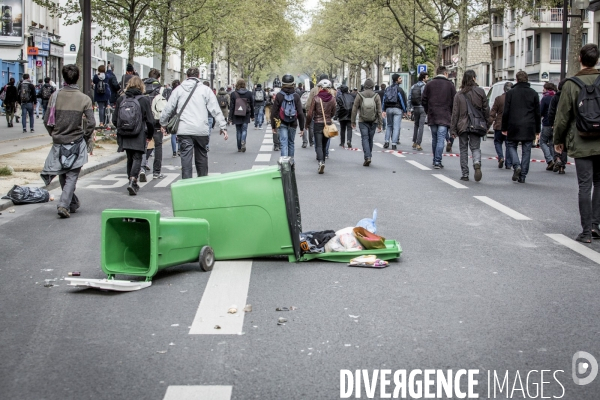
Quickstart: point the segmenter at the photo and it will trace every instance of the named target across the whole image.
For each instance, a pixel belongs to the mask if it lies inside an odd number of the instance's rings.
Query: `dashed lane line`
[[[593,250],[584,245],[561,234],[547,234],[545,235],[562,245],[576,252],[594,262],[600,265],[600,253]]]
[[[517,220],[530,220],[532,219],[502,204],[486,196],[472,196],[475,198],[488,205],[509,216]]]
[[[383,148],[383,145],[379,143],[374,143],[374,145],[380,148]]]
[[[258,154],[255,160],[255,162],[270,162],[271,158],[271,154],[270,153],[268,154]]]
[[[431,175],[442,181],[458,189],[468,189],[468,187],[461,184],[451,179],[444,175],[440,174],[433,174]]]
[[[431,168],[427,167],[416,161],[412,160],[404,160],[408,163],[409,163],[414,166],[422,170],[431,170]]]
[[[164,400],[198,400],[202,399],[219,400],[230,400],[232,393],[232,386],[221,386],[179,385],[169,385],[163,399]]]
[[[272,146],[263,144],[260,148],[259,152],[270,152],[272,150]]]

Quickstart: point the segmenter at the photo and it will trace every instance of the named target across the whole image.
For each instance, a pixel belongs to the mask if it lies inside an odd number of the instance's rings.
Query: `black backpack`
[[[44,84],[43,88],[42,86],[41,94],[42,100],[49,100],[54,90],[53,89],[52,85],[48,84]]]
[[[144,129],[141,106],[138,99],[143,96],[137,96],[131,97],[125,96],[119,106],[117,128],[117,133],[122,136],[134,137],[139,135]]]
[[[468,123],[467,132],[475,134],[481,136],[486,136],[488,128],[487,122],[484,116],[483,111],[473,105],[470,99],[464,93],[460,93],[465,99],[467,105],[468,115]]]
[[[227,96],[225,95],[221,95],[221,94],[217,96],[217,97],[219,104],[220,108],[226,108],[228,105]]]
[[[386,88],[384,96],[384,103],[386,104],[395,105],[399,103],[398,96],[398,85],[393,85]]]
[[[21,85],[20,90],[20,95],[19,93],[20,99],[20,104],[24,104],[28,103],[32,101],[31,96],[31,90],[30,86],[34,86],[32,84],[27,82],[23,82]]]
[[[600,138],[600,75],[592,85],[586,85],[582,80],[577,77],[572,77],[567,79],[577,84],[581,89],[578,96],[577,103],[577,107],[575,112],[576,116],[576,126],[580,136],[586,138]]]
[[[106,84],[104,80],[100,79],[96,85],[96,93],[101,94],[105,94],[106,90],[105,84],[106,86]]]
[[[421,106],[422,104],[422,87],[425,85],[421,85],[415,84],[411,89],[411,102],[412,106]]]

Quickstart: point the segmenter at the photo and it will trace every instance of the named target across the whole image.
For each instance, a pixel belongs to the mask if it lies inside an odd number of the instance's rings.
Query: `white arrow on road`
[[[166,173],[164,174],[165,178],[155,185],[154,187],[166,187],[172,183],[173,181],[179,177],[179,173]]]

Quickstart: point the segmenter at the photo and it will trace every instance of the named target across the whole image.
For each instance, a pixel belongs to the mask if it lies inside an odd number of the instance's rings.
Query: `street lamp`
[[[569,12],[568,8],[569,0],[564,0],[563,7],[563,13],[561,47],[561,71],[560,76],[561,82],[566,76],[566,69],[567,53],[566,49],[567,45],[567,28],[568,18],[581,18],[583,21],[585,10],[589,7],[590,1],[588,0],[572,0],[573,7],[581,10],[581,14],[577,15],[569,15],[568,12]]]

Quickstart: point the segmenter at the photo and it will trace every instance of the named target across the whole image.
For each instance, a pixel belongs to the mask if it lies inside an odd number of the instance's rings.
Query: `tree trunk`
[[[163,85],[166,81],[166,65],[168,54],[167,55],[168,47],[168,39],[170,32],[169,26],[172,24],[170,20],[171,16],[171,10],[172,0],[168,0],[166,6],[167,4],[167,11],[165,17],[164,17],[166,22],[163,26],[162,33],[161,58],[161,74]]]
[[[579,71],[581,67],[579,60],[579,52],[582,46],[583,21],[582,18],[571,18],[570,21],[568,54],[567,59],[567,70],[566,77],[574,76]],[[571,14],[576,15],[581,14],[581,10],[577,8],[571,7]]]
[[[456,81],[457,83],[462,81],[462,78],[467,66],[468,46],[468,0],[461,0],[460,5],[458,10],[459,24],[459,60],[457,68],[457,74]]]
[[[180,49],[180,80],[183,81],[184,79],[184,74],[185,56],[185,49],[186,48],[182,47]]]
[[[134,65],[135,42],[135,36],[136,30],[134,26],[130,25],[130,28],[128,38],[128,46],[129,44],[128,53],[128,62],[132,65]]]
[[[443,64],[443,47],[444,43],[443,38],[443,30],[437,31],[438,35],[438,44],[435,62],[434,69],[436,69]]]
[[[84,29],[83,24],[82,22],[81,27],[79,45],[75,63],[78,68],[80,72],[80,76],[83,77],[83,61]],[[80,10],[83,10],[83,1],[81,0],[79,2],[80,6]],[[83,92],[83,84],[80,84],[80,91]]]

